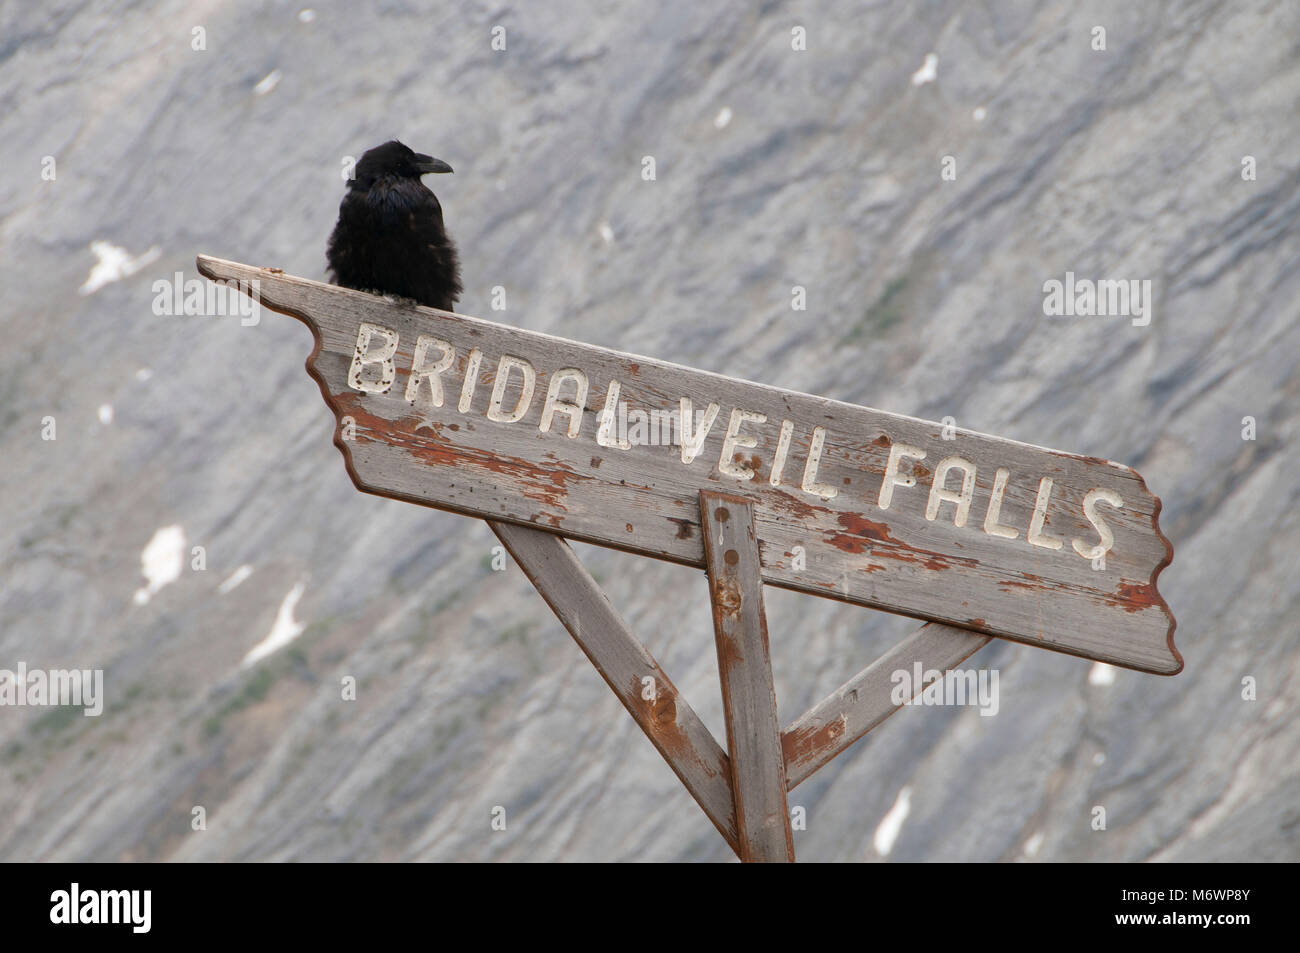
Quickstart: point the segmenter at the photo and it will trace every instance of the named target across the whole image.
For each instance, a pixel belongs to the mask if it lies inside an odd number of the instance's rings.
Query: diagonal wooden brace
[[[508,523],[488,521],[492,529],[532,583],[733,850],[741,854],[735,815],[729,759],[706,727],[641,642],[637,640],[563,537]],[[653,679],[652,692],[646,692],[646,677]]]
[[[991,640],[987,635],[936,623],[929,623],[907,637],[794,722],[783,734],[782,741],[788,788],[792,789],[902,707],[902,702],[893,701],[893,673],[900,670],[911,672],[917,662],[926,670],[945,671],[963,662]],[[924,686],[914,683],[908,700],[920,694]]]

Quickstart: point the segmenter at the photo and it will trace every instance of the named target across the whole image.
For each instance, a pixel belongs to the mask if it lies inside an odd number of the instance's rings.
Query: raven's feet
[[[382,289],[374,288],[366,288],[362,289],[356,289],[375,296],[382,297],[386,302],[403,307],[412,308],[418,306],[419,302],[413,298],[396,295],[387,292]]]

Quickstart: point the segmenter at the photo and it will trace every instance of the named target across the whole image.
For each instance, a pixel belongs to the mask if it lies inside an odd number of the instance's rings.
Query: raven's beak
[[[445,162],[427,155],[418,154],[414,157],[421,174],[436,173],[450,173],[454,171],[451,166]]]

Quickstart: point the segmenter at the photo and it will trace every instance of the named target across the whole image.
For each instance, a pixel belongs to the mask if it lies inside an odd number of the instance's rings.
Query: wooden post
[[[731,769],[736,822],[742,862],[793,862],[795,858],[786,793],[785,764],[776,704],[762,592],[761,568],[752,503],[743,499],[702,490],[700,504]]]

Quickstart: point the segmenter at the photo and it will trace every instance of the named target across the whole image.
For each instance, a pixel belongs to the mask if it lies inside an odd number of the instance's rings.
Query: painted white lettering
[[[584,372],[575,368],[564,368],[554,373],[549,382],[547,394],[538,429],[542,432],[550,432],[554,414],[559,413],[568,417],[567,434],[568,438],[576,438],[579,432],[589,386],[588,379]],[[563,383],[569,380],[575,383],[575,394],[572,400],[564,400],[559,397],[559,392]]]
[[[419,335],[413,356],[412,367],[405,391],[405,399],[410,403],[414,404],[418,398],[421,380],[425,379],[429,380],[432,407],[443,407],[444,396],[439,374],[449,368],[454,361],[455,353],[453,346],[448,341],[425,335]],[[442,356],[432,365],[426,364],[428,350],[432,347],[437,348],[442,352]]]
[[[718,404],[709,402],[703,418],[698,424],[694,424],[693,405],[691,398],[683,397],[680,400],[681,457],[683,464],[691,464],[702,448],[704,441],[716,418],[720,408]]]
[[[919,461],[926,457],[926,450],[894,441],[891,447],[884,476],[878,497],[878,504],[881,509],[888,509],[892,501],[894,486],[911,487],[916,485],[916,479],[913,474],[899,474],[900,462],[905,458],[911,458]]]
[[[984,530],[986,534],[1002,538],[1013,539],[1018,538],[1018,530],[1012,527],[1004,525],[999,522],[1004,495],[1010,472],[1008,468],[997,468],[994,483],[984,523]]]
[[[825,440],[825,428],[818,426],[813,430],[808,457],[805,467],[801,487],[803,491],[829,500],[838,495],[838,489],[829,485],[817,483],[817,477]]]
[[[757,446],[757,438],[751,435],[740,435],[740,428],[747,422],[758,424],[766,422],[767,418],[764,414],[746,411],[734,407],[724,439],[718,465],[719,471],[729,476],[742,480],[751,480],[755,474],[753,468],[742,462],[738,463],[732,459],[737,448],[751,448]]]
[[[1053,480],[1049,477],[1043,477],[1040,482],[1027,539],[1033,545],[1054,550],[1062,549],[1063,543],[1062,539],[1045,534],[1044,529],[1046,514],[1053,486]]]
[[[364,393],[386,393],[394,382],[396,374],[394,358],[399,340],[397,332],[377,325],[361,323],[358,332],[357,340],[347,379],[350,387]],[[379,380],[365,380],[362,375],[364,368],[370,365],[378,365],[380,372]],[[371,344],[372,338],[377,335],[383,337],[386,343],[372,351]]]
[[[508,355],[503,355],[499,362],[487,417],[495,422],[512,423],[524,418],[532,399],[536,380],[536,371],[531,363],[523,359]],[[519,370],[522,376],[521,392],[514,409],[508,412],[501,410],[511,373],[515,369]]]
[[[600,413],[596,439],[599,446],[628,450],[632,444],[624,437],[618,436],[611,439],[611,431],[618,419],[619,396],[621,388],[619,382],[615,379],[611,379],[608,386],[604,408]]]
[[[932,521],[937,518],[941,504],[946,501],[955,503],[954,525],[960,528],[966,525],[970,506],[975,486],[976,472],[975,464],[959,456],[951,456],[940,461],[935,471],[926,511],[926,519]],[[961,469],[963,473],[961,491],[948,490],[945,485],[948,474],[952,469]]]
[[[1085,495],[1083,503],[1084,514],[1099,535],[1099,542],[1090,547],[1080,538],[1072,539],[1072,548],[1085,559],[1093,560],[1103,556],[1113,547],[1114,539],[1112,531],[1106,522],[1096,511],[1096,503],[1104,502],[1116,508],[1124,507],[1123,500],[1117,492],[1102,488],[1093,488]]]
[[[470,410],[474,393],[476,388],[477,379],[482,358],[482,351],[478,348],[472,348],[467,359],[467,365],[461,393],[458,403],[458,409],[460,413],[465,414]]]

